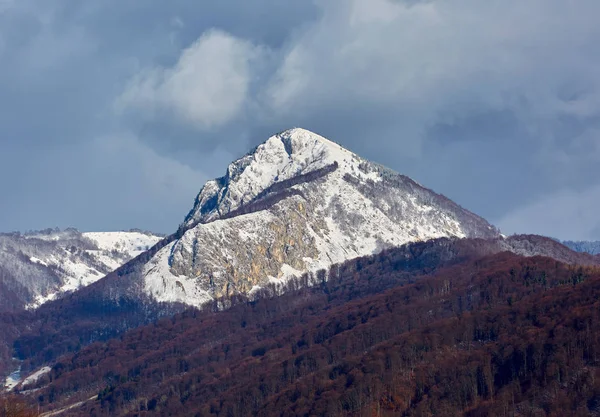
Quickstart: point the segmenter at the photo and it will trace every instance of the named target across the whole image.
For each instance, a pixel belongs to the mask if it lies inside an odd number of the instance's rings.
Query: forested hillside
[[[321,415],[392,416],[461,415],[475,416],[500,415],[593,415],[600,411],[600,384],[598,363],[600,340],[600,271],[593,267],[572,266],[544,257],[525,258],[509,253],[481,256],[463,248],[462,263],[428,270],[431,258],[421,265],[421,276],[406,268],[406,252],[392,251],[350,262],[330,272],[330,280],[321,285],[254,302],[241,302],[221,313],[192,311],[126,333],[120,340],[93,344],[79,352],[61,357],[49,372],[21,390],[38,400],[43,409],[60,408],[82,400],[82,405],[65,411],[64,415],[216,415],[220,416]]]

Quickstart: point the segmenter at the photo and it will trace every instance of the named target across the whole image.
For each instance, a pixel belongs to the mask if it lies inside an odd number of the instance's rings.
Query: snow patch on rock
[[[45,366],[38,370],[33,373],[23,380],[22,385],[24,387],[30,384],[37,382],[39,378],[48,373],[51,371],[51,367]]]

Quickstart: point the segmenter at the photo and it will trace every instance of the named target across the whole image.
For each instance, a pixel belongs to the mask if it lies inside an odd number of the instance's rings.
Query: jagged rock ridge
[[[237,293],[250,294],[266,283],[282,283],[292,277],[324,269],[348,259],[375,253],[383,249],[411,242],[443,237],[496,238],[499,231],[481,218],[408,178],[362,158],[317,134],[301,129],[292,129],[273,136],[243,157],[230,164],[224,177],[208,181],[197,197],[193,208],[185,219],[178,238],[161,249],[143,268],[144,291],[157,301],[178,302],[198,306],[212,299]]]

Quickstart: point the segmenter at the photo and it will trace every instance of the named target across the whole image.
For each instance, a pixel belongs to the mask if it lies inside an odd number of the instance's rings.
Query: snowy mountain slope
[[[145,293],[158,301],[183,303],[198,306],[214,298],[240,293],[250,294],[266,283],[284,283],[288,279],[308,272],[313,273],[349,259],[378,252],[384,248],[441,237],[472,237],[493,238],[499,235],[498,230],[479,217],[406,177],[363,159],[335,143],[307,130],[292,129],[271,137],[248,154],[229,165],[224,177],[207,182],[199,194],[180,231],[181,236],[160,250],[142,269]]]
[[[81,233],[73,228],[62,231],[56,230],[47,230],[43,232],[0,234],[0,288],[2,288],[3,301],[0,301],[0,310],[4,309],[8,310],[23,307],[34,308],[65,293],[93,283],[121,265],[154,245],[162,237],[136,231],[128,232],[113,232]]]

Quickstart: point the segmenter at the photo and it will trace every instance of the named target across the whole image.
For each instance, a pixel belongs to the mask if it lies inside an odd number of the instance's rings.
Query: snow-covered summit
[[[367,174],[360,171],[359,166],[362,160],[356,155],[337,144],[317,134],[301,128],[294,128],[273,136],[244,156],[229,165],[225,176],[207,182],[196,199],[194,207],[187,217],[185,224],[189,226],[200,221],[204,222],[216,219],[249,203],[274,184],[337,164],[345,171],[352,171],[363,178]],[[371,178],[376,180],[377,176]]]
[[[217,297],[239,293],[250,293],[267,282],[283,283],[289,278],[307,273],[312,274],[348,259],[375,253],[385,248],[410,242],[441,237],[498,237],[498,231],[484,220],[447,199],[423,187],[409,178],[366,160],[321,136],[303,129],[291,129],[273,136],[246,155],[230,164],[224,176],[207,182],[200,192],[180,231],[181,236],[163,248],[145,265],[143,275],[145,292],[158,301],[177,302],[198,305]]]

